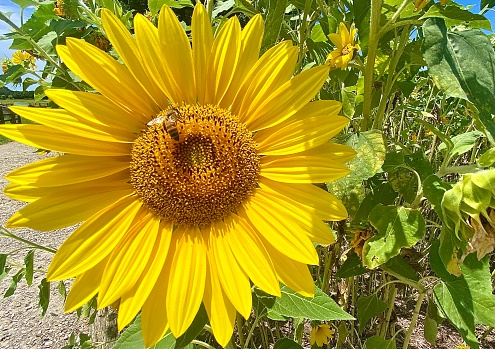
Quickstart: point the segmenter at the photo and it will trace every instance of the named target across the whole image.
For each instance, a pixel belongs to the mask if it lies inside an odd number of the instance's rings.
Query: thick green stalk
[[[363,113],[363,117],[361,125],[361,131],[367,131],[371,123],[371,111],[372,95],[374,72],[374,68],[378,45],[378,32],[380,21],[382,2],[382,0],[371,0],[370,32],[369,37],[368,55],[366,61],[364,77],[364,90]]]
[[[423,300],[426,295],[426,293],[420,293],[414,310],[413,317],[412,317],[410,325],[406,333],[403,345],[403,349],[407,349],[409,346],[410,339],[413,331],[414,331],[420,311]]]

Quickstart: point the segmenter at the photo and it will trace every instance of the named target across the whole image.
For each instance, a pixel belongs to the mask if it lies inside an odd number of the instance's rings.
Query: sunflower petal
[[[216,268],[208,267],[208,269],[203,300],[204,305],[208,315],[214,336],[218,343],[223,347],[225,347],[231,339],[234,329],[236,314],[236,310],[225,294],[223,290],[217,274]]]
[[[335,221],[346,219],[348,216],[345,206],[332,194],[312,184],[288,184],[272,181],[266,178],[260,177],[259,185],[260,184],[261,189],[273,191],[279,195],[283,195],[285,201],[285,198],[293,200],[304,206],[305,208],[310,210],[322,220]]]
[[[206,98],[205,103],[214,104],[218,104],[228,90],[236,70],[240,56],[241,44],[241,31],[240,24],[236,16],[228,20],[221,29],[213,44],[212,51],[208,65],[207,78]]]
[[[174,102],[178,103],[183,101],[191,104],[196,102],[196,92],[194,67],[191,48],[188,37],[173,11],[169,7],[164,5],[161,9],[159,17],[158,34],[161,51],[166,68],[166,77],[171,83],[175,83],[178,95],[170,96],[174,98]]]
[[[318,256],[311,241],[303,230],[296,223],[295,225],[282,214],[276,211],[276,206],[269,200],[259,195],[254,195],[247,204],[243,206],[244,210],[239,211],[241,217],[248,219],[258,232],[262,233],[266,240],[281,252],[290,256],[294,259],[303,263],[314,264],[318,264]]]
[[[196,85],[196,90],[198,101],[201,105],[205,102],[207,65],[209,61],[214,39],[209,16],[205,7],[201,3],[197,3],[194,9],[191,27],[193,56]]]
[[[52,157],[26,165],[11,172],[5,176],[8,181],[26,185],[30,184],[42,187],[54,187],[86,182],[106,177],[128,169],[130,160],[129,157],[89,157],[74,155],[65,155],[61,156]]]
[[[240,267],[225,238],[232,226],[227,227],[222,223],[220,224],[215,224],[210,233],[210,250],[208,256],[211,268],[216,268],[212,272],[217,274],[223,289],[230,301],[241,315],[247,319],[250,313],[252,304],[251,288],[248,277]]]
[[[135,218],[143,216],[141,200],[137,200],[135,196],[127,196],[114,203],[90,218],[84,223],[64,242],[55,255],[48,270],[47,277],[48,281],[53,281],[65,279],[81,274],[93,267],[108,255],[115,247],[130,227]]]
[[[81,307],[94,297],[98,292],[102,275],[108,261],[108,257],[101,261],[95,266],[82,274],[77,276],[71,288],[66,300],[64,310],[66,312],[71,312]]]
[[[124,292],[132,288],[147,265],[157,237],[160,224],[159,218],[155,214],[151,212],[129,229],[126,235],[115,248],[111,255],[108,263],[103,275],[99,292],[98,304],[98,308],[102,308],[110,305],[119,299]]]
[[[125,143],[106,142],[82,137],[53,129],[53,128],[41,125],[23,124],[19,125],[1,125],[0,130],[0,134],[10,139],[36,148],[52,150],[59,152],[90,156],[128,156],[130,153],[131,144]]]
[[[321,66],[309,69],[297,75],[292,79],[284,84],[259,104],[253,103],[258,108],[249,113],[248,111],[249,116],[246,123],[251,130],[259,130],[276,125],[293,115],[313,98],[321,88],[326,80],[329,70],[329,66]]]
[[[6,226],[11,228],[20,227],[27,227],[38,230],[47,231],[67,227],[83,221],[95,214],[100,210],[122,198],[133,193],[133,188],[127,183],[123,181],[115,183],[107,183],[92,186],[85,183],[59,187],[54,191],[49,194],[43,196],[19,210],[8,220]]]
[[[201,304],[204,293],[204,287],[206,276],[206,245],[198,228],[182,228],[180,227],[173,233],[179,236],[174,257],[170,269],[170,278],[167,289],[167,301],[166,299],[168,318],[170,329],[176,338],[183,334],[187,329],[194,319]]]
[[[169,255],[169,248],[172,235],[173,223],[169,222],[160,222],[160,231],[153,246],[154,247],[147,264],[139,278],[131,289],[124,293],[120,301],[118,320],[118,327],[120,331],[131,322],[136,315],[141,309],[156,283],[165,264],[167,256]]]
[[[276,274],[270,258],[264,246],[257,236],[257,234],[253,229],[249,223],[237,215],[234,219],[236,222],[235,228],[230,231],[225,237],[232,250],[233,254],[241,267],[252,281],[257,286],[266,293],[281,297],[280,289]]]
[[[134,78],[161,109],[165,109],[168,104],[167,97],[155,82],[153,79],[149,79],[142,65],[142,58],[134,38],[125,27],[119,18],[114,15],[110,10],[103,8],[101,11],[101,16],[102,22],[105,32],[113,46],[128,69]]]

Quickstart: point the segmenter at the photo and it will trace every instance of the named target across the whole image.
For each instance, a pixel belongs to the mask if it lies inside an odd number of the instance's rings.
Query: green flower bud
[[[442,202],[442,210],[445,216],[451,219],[455,226],[454,231],[458,239],[467,242],[467,249],[464,253],[462,259],[469,253],[476,252],[479,260],[487,254],[493,251],[495,246],[495,170],[492,169],[471,174],[467,174],[450,190],[445,193]]]

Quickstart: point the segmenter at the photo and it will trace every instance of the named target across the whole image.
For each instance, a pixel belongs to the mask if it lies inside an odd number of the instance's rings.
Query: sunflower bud
[[[463,256],[464,258],[468,253],[476,252],[479,260],[487,254],[493,251],[495,246],[495,170],[487,170],[480,172],[466,175],[450,190],[445,193],[442,202],[442,209],[445,215],[451,219],[455,225],[455,233],[459,239],[466,241],[468,247]]]

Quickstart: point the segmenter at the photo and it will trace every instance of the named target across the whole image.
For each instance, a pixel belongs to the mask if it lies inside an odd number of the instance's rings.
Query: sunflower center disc
[[[132,148],[130,169],[131,175],[131,183],[146,205],[158,215],[179,225],[204,225],[225,217],[236,210],[248,196],[253,195],[257,184],[260,167],[260,158],[250,132],[229,111],[213,106],[183,105],[169,108],[157,115],[135,141]]]

